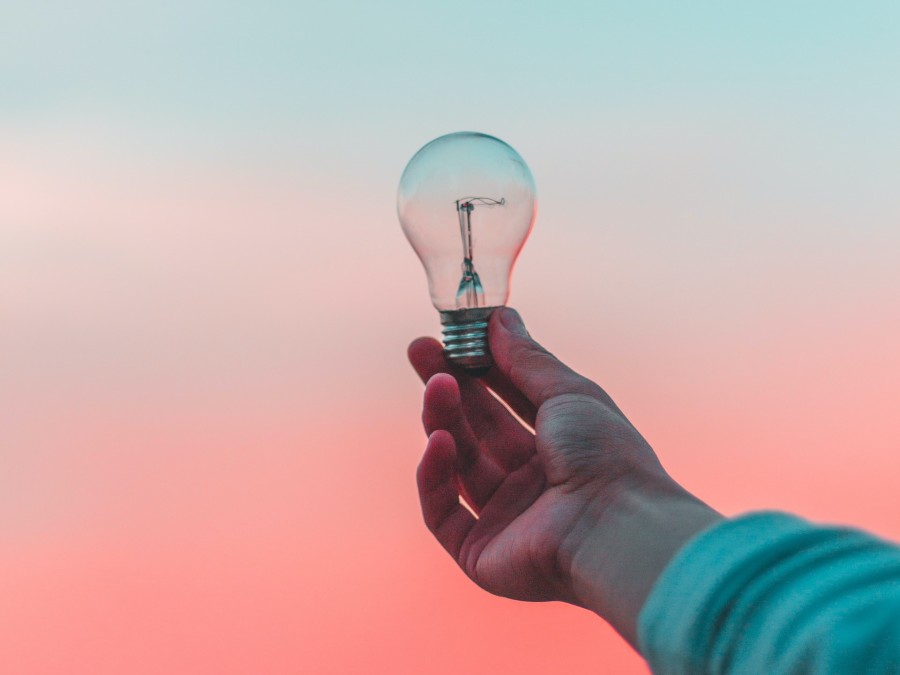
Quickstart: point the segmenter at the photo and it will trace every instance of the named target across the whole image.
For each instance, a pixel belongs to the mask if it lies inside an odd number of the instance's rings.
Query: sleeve
[[[858,530],[816,526],[785,513],[763,512],[723,521],[700,533],[680,550],[659,577],[638,619],[638,643],[654,674],[706,673],[789,674],[900,673],[900,548]]]

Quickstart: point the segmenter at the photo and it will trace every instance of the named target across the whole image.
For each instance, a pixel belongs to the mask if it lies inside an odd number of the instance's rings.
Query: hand
[[[493,313],[488,332],[496,366],[480,381],[447,365],[439,342],[424,337],[410,344],[409,359],[426,385],[423,421],[429,440],[417,476],[424,518],[429,529],[471,579],[491,593],[522,600],[562,600],[597,610],[633,642],[634,620],[650,586],[623,593],[604,587],[602,578],[579,582],[579,571],[602,576],[619,573],[603,560],[618,557],[609,547],[624,543],[602,540],[622,520],[608,514],[634,513],[634,494],[650,491],[654,496],[686,495],[665,473],[650,447],[601,387],[572,371],[530,338],[517,312],[504,308]],[[535,433],[509,413],[488,389],[502,399]],[[459,503],[461,496],[478,517]]]

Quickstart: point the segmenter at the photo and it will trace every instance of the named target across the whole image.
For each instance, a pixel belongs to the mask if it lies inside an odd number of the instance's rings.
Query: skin
[[[720,515],[678,485],[663,469],[652,449],[601,387],[567,367],[530,337],[518,313],[506,307],[492,313],[488,336],[496,365],[478,380],[447,364],[440,343],[430,338],[419,338],[409,346],[409,359],[426,386],[422,417],[428,441],[416,475],[423,514],[428,529],[474,582],[495,595],[529,601],[563,601],[592,610],[611,624],[631,645],[636,645],[637,617],[653,585],[670,559],[687,540],[720,519]]]

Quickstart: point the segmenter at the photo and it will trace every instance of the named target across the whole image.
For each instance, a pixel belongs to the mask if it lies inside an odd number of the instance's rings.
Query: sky
[[[781,508],[817,521],[850,524],[898,541],[894,476],[900,471],[900,123],[900,6],[891,2],[624,3],[418,2],[13,2],[0,6],[0,599],[0,671],[30,673],[436,673],[645,673],[641,660],[596,615],[560,604],[523,604],[487,595],[466,580],[422,525],[413,475],[426,439],[419,425],[421,388],[404,356],[410,339],[440,332],[423,273],[396,220],[396,186],[406,162],[427,140],[459,129],[487,132],[508,141],[530,164],[539,195],[538,221],[514,271],[511,300],[538,341],[609,391],[676,479],[725,514]]]

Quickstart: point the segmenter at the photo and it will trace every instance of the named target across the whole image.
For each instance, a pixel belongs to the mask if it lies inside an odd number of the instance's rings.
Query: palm
[[[554,583],[550,580],[562,580],[563,574],[559,567],[559,553],[565,534],[570,531],[582,509],[583,502],[577,495],[567,494],[559,487],[540,488],[542,493],[519,514],[514,495],[508,501],[502,494],[496,497],[499,512],[511,503],[512,509],[496,518],[505,525],[499,532],[480,541],[473,531],[471,547],[475,550],[484,544],[472,567],[466,559],[460,561],[467,574],[488,591],[515,599],[535,601],[556,600],[571,600],[561,583]],[[483,515],[479,523],[486,519]],[[490,502],[485,509],[492,507]]]

